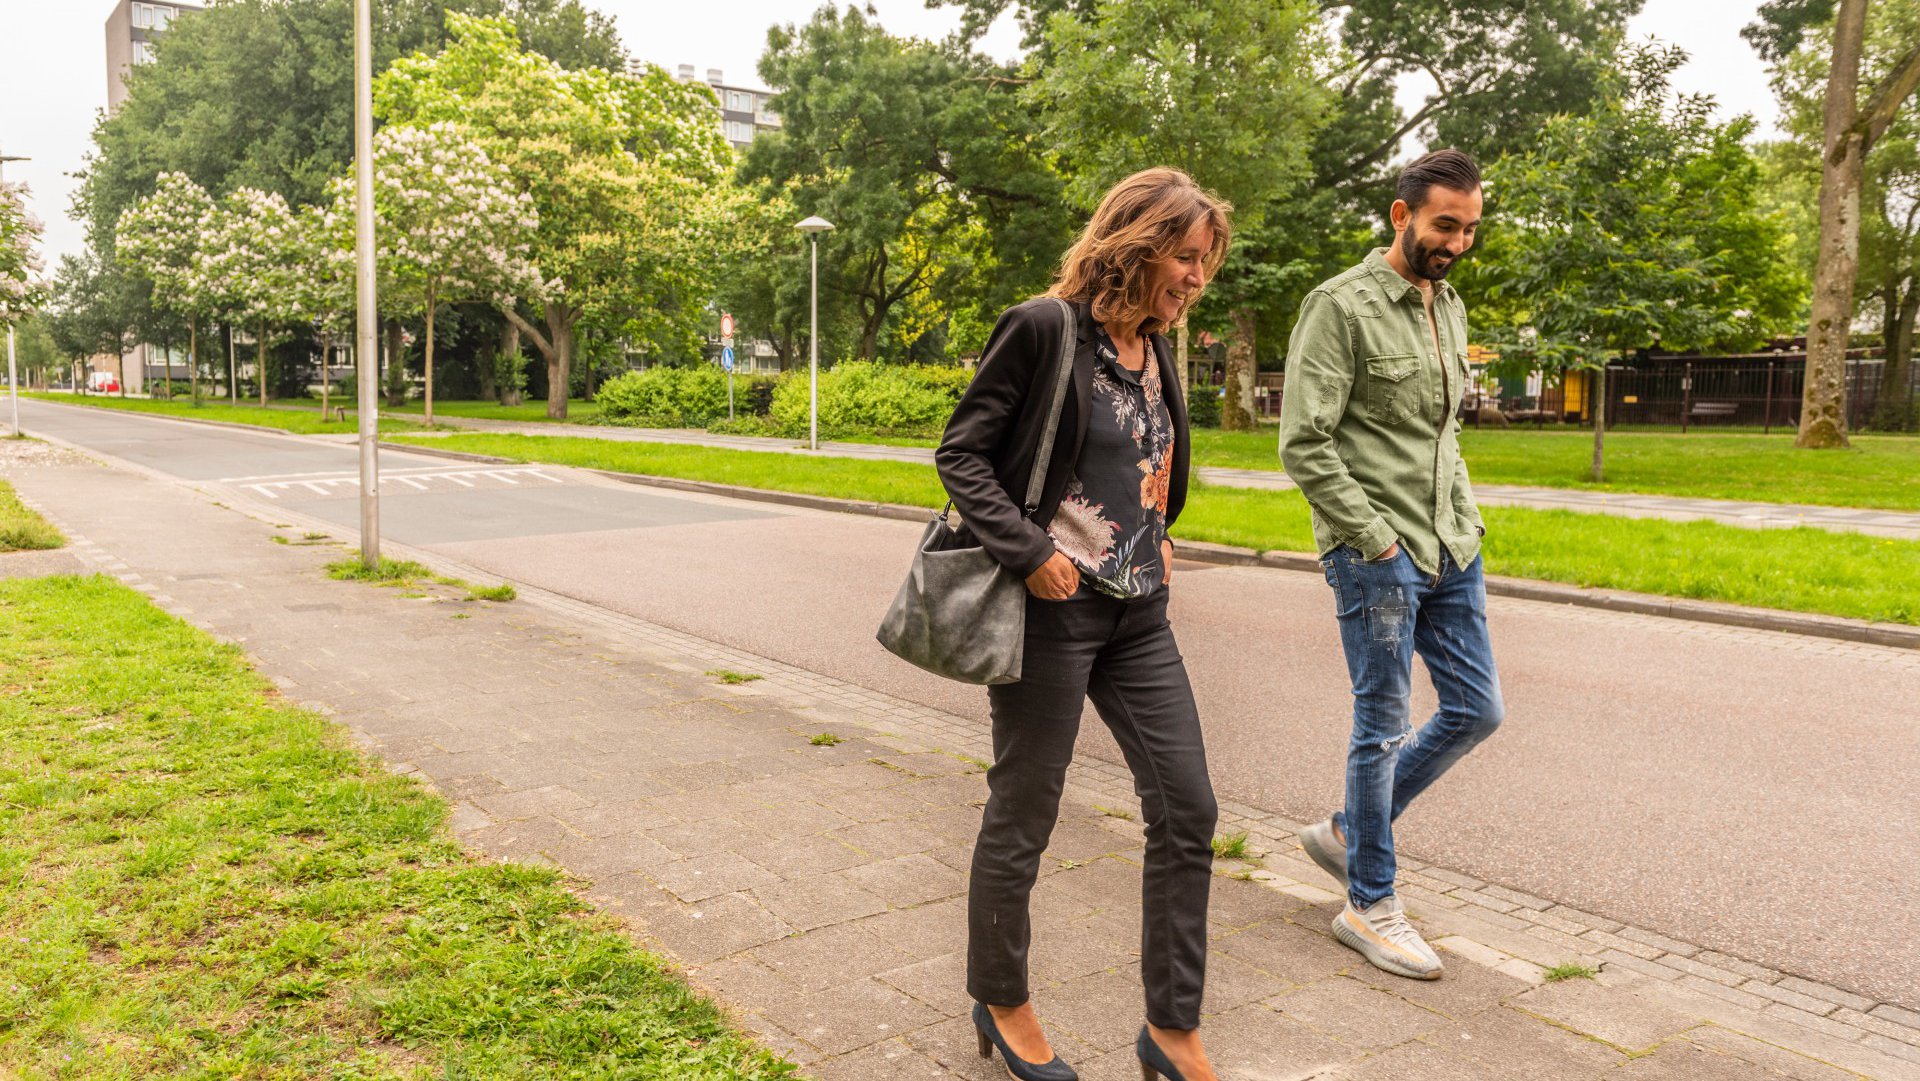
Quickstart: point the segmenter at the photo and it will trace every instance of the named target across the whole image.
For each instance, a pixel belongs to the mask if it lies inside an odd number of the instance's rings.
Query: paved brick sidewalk
[[[1475,484],[1475,496],[1482,504],[1543,509],[1565,509],[1630,517],[1713,521],[1750,528],[1786,528],[1806,526],[1920,541],[1920,514],[1875,509],[1725,500],[1509,485]],[[789,439],[713,434],[695,430],[618,428],[601,426],[511,422],[441,416],[435,421],[445,426],[511,434],[558,435],[625,441],[681,443],[765,451],[813,454]],[[1203,482],[1224,486],[1286,491],[1295,486],[1277,467],[1272,470],[1197,466],[1194,473]],[[931,449],[827,441],[818,453],[829,456],[931,463]]]
[[[747,1027],[822,1078],[1002,1077],[974,1054],[962,981],[964,872],[978,819],[985,734],[962,720],[532,589],[511,605],[487,605],[326,580],[320,569],[339,549],[296,543],[309,527],[266,508],[227,508],[136,471],[67,462],[8,469],[8,479],[73,537],[76,555],[151,594],[160,605],[244,647],[289,696],[330,713],[397,770],[418,775],[455,800],[454,827],[470,845],[499,857],[556,863],[580,878],[580,890],[686,966],[696,982],[730,1004]],[[1215,881],[1206,1034],[1225,1078],[1270,1079],[1847,1078],[1920,1079],[1920,1018],[1410,860],[1405,893],[1430,934],[1450,953],[1448,979],[1423,985],[1374,973],[1325,933],[1337,901],[1292,845],[1291,823],[1229,806],[1223,828],[1250,831],[1262,860],[1224,865]],[[1092,761],[1076,766],[1036,900],[1036,1000],[1058,1044],[1090,1080],[1137,1077],[1128,1047],[1140,1014],[1137,974],[1139,825],[1124,773]],[[1581,956],[1607,962],[1599,980],[1542,984],[1540,966]],[[732,688],[704,674],[721,667],[768,677]]]

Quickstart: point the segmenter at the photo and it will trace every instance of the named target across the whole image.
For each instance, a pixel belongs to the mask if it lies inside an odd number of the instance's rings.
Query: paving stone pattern
[[[339,548],[271,543],[315,527],[269,507],[227,507],[128,469],[41,463],[11,472],[24,497],[68,532],[76,555],[220,637],[240,644],[288,697],[331,715],[397,772],[418,776],[453,801],[452,827],[468,845],[496,857],[554,865],[734,1011],[741,1024],[819,1078],[998,1078],[1004,1070],[977,1057],[964,988],[964,887],[984,787],[985,732],[957,718],[534,589],[509,605],[473,603],[325,579],[321,567]],[[1328,935],[1339,900],[1293,842],[1296,825],[1247,807],[1226,807],[1221,829],[1250,833],[1256,858],[1222,864],[1214,881],[1206,1039],[1223,1077],[1235,1079],[1829,1079],[1920,1079],[1920,1017],[1409,859],[1402,890],[1427,933],[1447,952],[1448,978],[1421,984],[1376,973]],[[1116,766],[1076,763],[1035,898],[1034,997],[1057,1047],[1090,1080],[1138,1077],[1130,1046],[1141,1015],[1138,969],[1140,828],[1129,778]],[[1543,967],[1582,957],[1602,966],[1599,979],[1543,983]],[[486,583],[491,577],[396,545],[391,553]],[[730,687],[705,674],[722,667],[766,678]]]

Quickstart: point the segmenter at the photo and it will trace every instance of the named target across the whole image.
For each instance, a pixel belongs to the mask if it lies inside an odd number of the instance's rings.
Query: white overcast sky
[[[97,112],[105,107],[104,22],[113,5],[109,0],[0,0],[0,153],[33,159],[4,165],[6,179],[30,183],[36,212],[47,221],[46,246],[50,257],[79,250],[85,242],[81,225],[66,218],[76,170],[81,167]],[[818,5],[814,0],[731,0],[711,6],[668,0],[588,0],[616,18],[624,45],[633,56],[673,69],[684,63],[694,65],[703,78],[708,68],[721,68],[730,84],[761,85],[754,69],[770,24],[804,22]],[[1681,90],[1714,94],[1726,111],[1751,113],[1760,121],[1762,135],[1772,132],[1776,112],[1763,65],[1737,33],[1757,9],[1756,0],[1650,0],[1629,28],[1636,41],[1650,36],[1685,47],[1693,59],[1677,78]],[[940,39],[959,21],[953,9],[926,10],[922,0],[872,0],[883,25],[896,34]],[[982,44],[986,52],[1006,60],[1017,51],[1019,34],[1011,19],[1003,19]],[[1418,98],[1419,87],[1404,86],[1403,97]]]

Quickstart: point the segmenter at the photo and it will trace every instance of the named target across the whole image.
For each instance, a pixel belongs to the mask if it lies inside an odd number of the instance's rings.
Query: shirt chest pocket
[[[1368,419],[1387,424],[1398,424],[1413,416],[1422,406],[1426,390],[1423,364],[1417,354],[1384,354],[1368,358],[1366,362],[1366,405]]]

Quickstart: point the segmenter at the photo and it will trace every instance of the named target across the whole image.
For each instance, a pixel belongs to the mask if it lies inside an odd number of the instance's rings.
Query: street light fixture
[[[8,383],[11,412],[11,435],[17,439],[21,434],[18,413],[17,373],[15,357],[15,330],[13,322],[9,321],[7,327],[7,345]],[[4,165],[8,162],[32,160],[26,157],[0,155],[0,181],[4,181]]]
[[[818,394],[817,390],[818,368],[817,323],[818,234],[835,229],[834,225],[816,214],[796,224],[795,228],[807,235],[811,244],[810,359],[810,449],[818,450]]]

